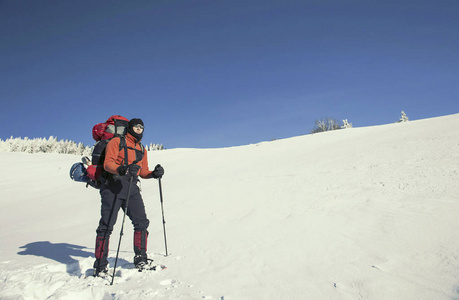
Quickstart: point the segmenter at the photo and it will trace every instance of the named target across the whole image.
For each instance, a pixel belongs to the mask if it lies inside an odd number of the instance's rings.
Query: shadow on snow
[[[28,255],[39,256],[54,260],[58,262],[66,265],[66,270],[68,274],[74,276],[78,276],[82,275],[81,267],[78,260],[72,257],[80,257],[85,258],[94,257],[94,253],[82,250],[87,247],[65,243],[51,243],[48,241],[41,241],[39,242],[33,242],[19,248],[21,249],[25,249],[17,253],[20,255]],[[125,263],[129,263],[124,260],[119,258],[118,261],[124,261]]]

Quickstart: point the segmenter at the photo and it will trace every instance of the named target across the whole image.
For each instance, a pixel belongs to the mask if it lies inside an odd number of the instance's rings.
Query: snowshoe
[[[99,277],[104,278],[108,276],[109,276],[109,270],[106,266],[105,268],[98,270],[100,269],[94,268],[94,275],[92,276],[96,277]]]
[[[140,272],[144,271],[145,270],[156,270],[156,265],[153,264],[153,259],[145,259],[147,260],[142,260],[138,262],[135,266],[138,270]]]

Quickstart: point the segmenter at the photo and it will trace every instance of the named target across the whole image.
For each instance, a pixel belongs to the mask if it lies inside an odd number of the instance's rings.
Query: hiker
[[[125,137],[115,137],[107,144],[105,152],[103,183],[100,188],[101,202],[101,216],[97,230],[95,253],[96,259],[94,263],[94,275],[98,277],[100,273],[107,273],[108,269],[108,258],[109,239],[117,219],[118,212],[120,208],[125,209],[127,199],[129,198],[126,214],[131,220],[134,227],[134,265],[140,269],[147,264],[147,242],[149,221],[146,215],[144,204],[138,185],[137,187],[138,176],[145,179],[152,178],[161,178],[164,173],[164,169],[158,164],[153,171],[149,170],[147,154],[140,142],[142,138],[144,129],[144,124],[142,120],[134,118],[129,121],[127,131]],[[120,146],[123,142],[125,138],[124,146]],[[133,183],[129,189],[130,182]]]

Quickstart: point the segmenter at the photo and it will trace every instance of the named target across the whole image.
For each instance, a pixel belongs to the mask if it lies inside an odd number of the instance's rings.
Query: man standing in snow
[[[104,163],[105,177],[106,179],[100,190],[101,200],[101,216],[97,230],[95,253],[96,259],[94,263],[94,275],[97,276],[108,271],[108,258],[109,239],[117,219],[119,208],[126,209],[126,200],[129,198],[126,214],[131,220],[134,227],[134,263],[136,267],[141,268],[147,264],[147,242],[149,221],[147,218],[143,201],[139,188],[137,185],[138,176],[145,179],[150,178],[160,178],[164,175],[164,170],[160,165],[156,165],[154,171],[150,171],[148,165],[147,152],[140,143],[143,135],[144,128],[144,124],[142,120],[133,118],[129,123],[125,138],[115,137],[107,144]]]

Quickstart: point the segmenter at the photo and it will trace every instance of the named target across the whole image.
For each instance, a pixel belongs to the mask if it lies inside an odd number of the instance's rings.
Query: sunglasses
[[[144,126],[140,124],[136,124],[138,125],[135,125],[132,127],[137,128],[144,129]]]

